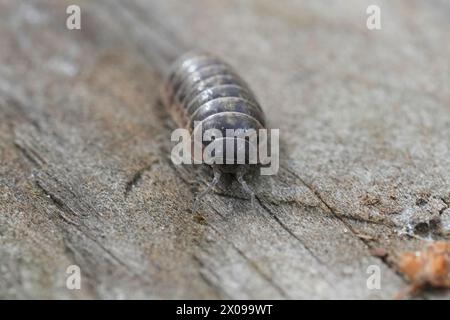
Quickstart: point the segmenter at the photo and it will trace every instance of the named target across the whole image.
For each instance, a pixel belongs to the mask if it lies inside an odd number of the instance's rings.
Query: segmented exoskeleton
[[[182,56],[173,64],[163,88],[163,103],[178,125],[189,130],[193,134],[200,124],[203,132],[209,129],[217,129],[221,131],[224,139],[237,139],[227,135],[226,129],[239,129],[244,131],[252,129],[257,133],[259,129],[265,128],[266,123],[264,113],[249,87],[242,79],[229,65],[213,55],[206,53],[191,52]],[[213,181],[208,188],[199,195],[194,206],[194,211],[199,200],[218,183],[222,172],[233,173],[246,192],[250,194],[253,204],[255,196],[243,178],[248,168],[248,164],[239,164],[235,162],[213,165],[214,177]],[[205,148],[209,142],[202,142]]]

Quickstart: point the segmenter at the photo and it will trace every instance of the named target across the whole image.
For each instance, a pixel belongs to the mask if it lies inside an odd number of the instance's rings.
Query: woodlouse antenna
[[[196,212],[200,202],[203,197],[216,186],[219,181],[220,181],[221,173],[218,168],[214,167],[213,168],[214,178],[209,186],[197,196],[194,202],[193,208],[192,210],[194,214]]]
[[[240,167],[236,174],[236,178],[244,190],[246,192],[250,195],[251,199],[251,204],[253,209],[255,206],[254,204],[255,200],[255,194],[248,185],[246,181],[244,179],[244,175],[246,171],[244,167]]]

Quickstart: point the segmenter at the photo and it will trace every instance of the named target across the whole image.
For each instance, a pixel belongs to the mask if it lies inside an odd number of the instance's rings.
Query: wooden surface
[[[0,1],[0,298],[299,298],[390,299],[408,284],[396,270],[396,257],[401,251],[419,249],[430,239],[447,239],[450,226],[450,66],[450,5],[445,1],[149,1]],[[273,127],[280,129],[282,143],[281,168],[277,177],[259,177],[250,182],[259,195],[255,211],[236,184],[222,183],[216,193],[206,196],[198,213],[190,212],[194,197],[211,179],[211,172],[203,168],[172,165],[170,158],[171,124],[158,100],[161,75],[175,56],[187,48],[202,48],[218,54],[238,69],[256,93]],[[82,9],[82,31],[65,28],[66,5],[77,3]],[[382,30],[370,31],[366,28],[366,7],[373,3],[381,6]],[[76,264],[81,268],[82,290],[66,289],[66,267]],[[381,290],[367,289],[367,268],[373,264],[381,269]],[[447,292],[425,292],[421,298],[450,298]]]

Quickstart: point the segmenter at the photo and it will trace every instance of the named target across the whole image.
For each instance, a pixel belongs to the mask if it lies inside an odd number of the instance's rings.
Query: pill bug
[[[257,133],[266,127],[266,120],[263,112],[253,93],[245,82],[232,67],[217,57],[205,52],[190,52],[177,59],[172,66],[163,87],[162,98],[163,103],[178,126],[189,130],[192,135],[201,123],[202,133],[208,129],[217,129],[221,131],[225,141],[230,138],[237,139],[227,135],[226,129],[239,129],[244,131],[252,129]],[[250,196],[253,206],[255,195],[244,179],[245,173],[249,170],[250,164],[225,163],[212,165],[214,176],[212,183],[194,201],[194,212],[200,199],[218,183],[222,173],[230,173],[235,174],[237,180],[243,188]],[[209,142],[202,142],[205,148]]]

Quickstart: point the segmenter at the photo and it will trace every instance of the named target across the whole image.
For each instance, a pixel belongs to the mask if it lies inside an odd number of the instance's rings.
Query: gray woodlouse
[[[239,129],[244,130],[253,129],[257,132],[266,126],[265,116],[253,93],[245,82],[229,65],[218,58],[208,53],[190,52],[176,60],[171,68],[163,88],[162,97],[163,103],[178,126],[189,130],[191,134],[195,131],[194,121],[201,121],[203,131],[212,128],[222,130],[224,139],[228,138],[225,129]],[[249,168],[250,164],[217,164],[212,166],[214,174],[213,182],[202,192],[196,198],[193,211],[195,211],[199,200],[211,190],[219,181],[222,173],[230,173],[235,174],[237,180],[246,192],[250,195],[253,207],[255,195],[243,178]]]

